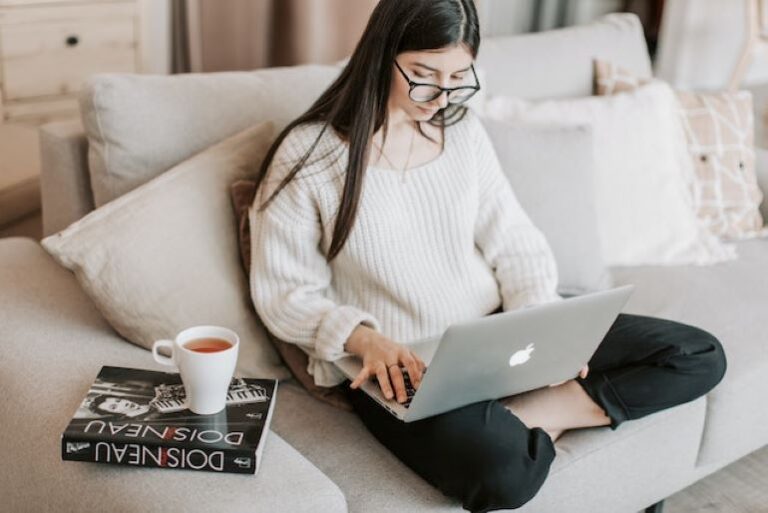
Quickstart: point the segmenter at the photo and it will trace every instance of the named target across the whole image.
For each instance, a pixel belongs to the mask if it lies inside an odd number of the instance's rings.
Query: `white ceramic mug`
[[[235,332],[227,328],[216,326],[205,325],[191,327],[178,333],[174,340],[159,340],[153,343],[152,352],[154,358],[158,363],[178,368],[185,390],[187,407],[195,414],[213,414],[219,412],[225,408],[227,394],[236,366],[239,348],[239,337]],[[188,343],[200,338],[212,338],[221,339],[231,344],[228,348],[211,352],[199,352],[185,347]],[[158,348],[167,347],[171,353],[170,357],[159,354]]]

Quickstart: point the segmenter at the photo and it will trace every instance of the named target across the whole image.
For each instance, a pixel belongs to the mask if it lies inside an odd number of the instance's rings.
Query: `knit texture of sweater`
[[[403,171],[367,166],[356,220],[344,247],[331,263],[326,260],[340,203],[348,158],[347,145],[328,124],[305,165],[264,211],[256,210],[321,134],[324,123],[314,122],[295,126],[278,147],[265,180],[249,212],[251,231],[251,257],[250,290],[255,309],[267,329],[277,338],[300,346],[309,356],[307,370],[318,386],[335,386],[347,378],[332,362],[347,355],[343,345],[360,322],[402,345],[442,333],[449,325],[483,316],[502,306],[504,311],[562,299],[557,292],[557,266],[548,241],[522,209],[501,166],[488,135],[476,113],[469,109],[462,120],[446,128],[444,152],[428,163]]]

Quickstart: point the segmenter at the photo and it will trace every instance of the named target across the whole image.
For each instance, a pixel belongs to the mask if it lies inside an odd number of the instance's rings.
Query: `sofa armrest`
[[[88,143],[81,121],[77,119],[47,123],[40,128],[41,176],[41,187],[43,236],[49,235],[62,229],[94,209],[93,195],[91,190],[87,154]]]
[[[0,410],[0,453],[4,459],[0,471],[1,510],[47,512],[78,511],[147,511],[170,510],[193,513],[224,510],[233,512],[268,513],[278,511],[347,513],[346,499],[337,485],[304,456],[272,430],[267,434],[261,467],[255,476],[179,470],[122,467],[115,465],[61,461],[61,435],[100,368],[105,365],[168,370],[153,362],[149,351],[127,342],[112,330],[80,287],[73,273],[62,267],[35,241],[29,238],[11,237],[0,239]],[[281,401],[278,387],[277,402]]]

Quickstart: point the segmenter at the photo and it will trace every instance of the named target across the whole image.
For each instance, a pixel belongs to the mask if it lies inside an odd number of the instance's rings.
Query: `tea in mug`
[[[232,347],[231,343],[223,339],[212,337],[205,337],[203,338],[199,338],[193,339],[184,344],[185,348],[195,352],[204,353],[214,353],[226,350]]]

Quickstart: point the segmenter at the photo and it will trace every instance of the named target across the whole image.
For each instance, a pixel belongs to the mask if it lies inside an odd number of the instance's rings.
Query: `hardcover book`
[[[278,383],[276,379],[232,378],[224,410],[213,415],[196,415],[186,408],[184,387],[179,374],[138,369],[103,366],[62,436],[61,442],[62,460],[68,460],[174,469],[255,474],[258,470],[274,407]]]

